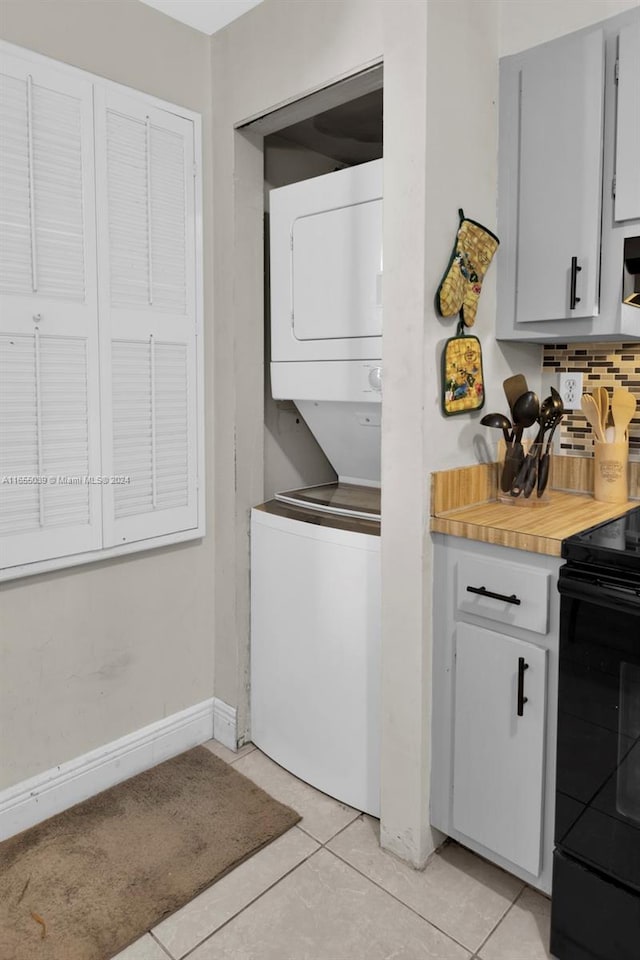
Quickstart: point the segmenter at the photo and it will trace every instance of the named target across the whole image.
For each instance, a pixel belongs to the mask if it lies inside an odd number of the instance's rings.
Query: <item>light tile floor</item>
[[[277,798],[297,810],[303,817],[297,826],[243,863],[120,954],[114,960],[362,960],[549,960],[549,901],[517,879],[451,842],[432,857],[424,871],[416,871],[379,847],[377,821],[330,798],[293,777],[250,744],[236,753],[213,741],[205,746]]]

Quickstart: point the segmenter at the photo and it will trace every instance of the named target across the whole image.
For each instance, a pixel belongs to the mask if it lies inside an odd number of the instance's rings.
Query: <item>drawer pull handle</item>
[[[487,590],[484,586],[478,587],[466,586],[467,593],[468,592],[500,600],[516,605],[521,605],[521,600],[514,594],[509,596]]]
[[[524,657],[518,657],[518,678],[517,701],[517,716],[522,717],[524,713],[524,704],[528,702],[528,698],[524,696],[524,672],[529,666],[525,661]]]

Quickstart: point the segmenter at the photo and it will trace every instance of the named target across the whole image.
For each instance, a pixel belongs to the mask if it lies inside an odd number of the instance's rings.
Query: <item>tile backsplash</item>
[[[625,387],[635,394],[638,401],[638,408],[629,428],[629,452],[632,457],[640,457],[640,342],[617,344],[594,343],[588,344],[565,344],[545,345],[543,352],[543,376],[547,381],[552,373],[571,372],[581,372],[583,376],[583,391],[590,394],[596,386],[604,386],[608,388]],[[560,427],[560,451],[564,453],[592,454],[592,430],[586,419],[579,409],[566,413]]]

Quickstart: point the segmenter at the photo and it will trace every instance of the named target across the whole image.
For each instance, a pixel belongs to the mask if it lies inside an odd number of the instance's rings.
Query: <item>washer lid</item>
[[[282,502],[339,515],[375,520],[380,520],[380,500],[381,492],[379,487],[348,483],[339,480],[335,482],[278,493],[276,499]]]

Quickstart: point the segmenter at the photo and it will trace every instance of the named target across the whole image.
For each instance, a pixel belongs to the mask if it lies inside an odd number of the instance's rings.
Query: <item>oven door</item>
[[[561,609],[556,817],[555,845],[571,857],[640,892],[640,583],[619,577],[578,570],[568,565],[560,570]]]

